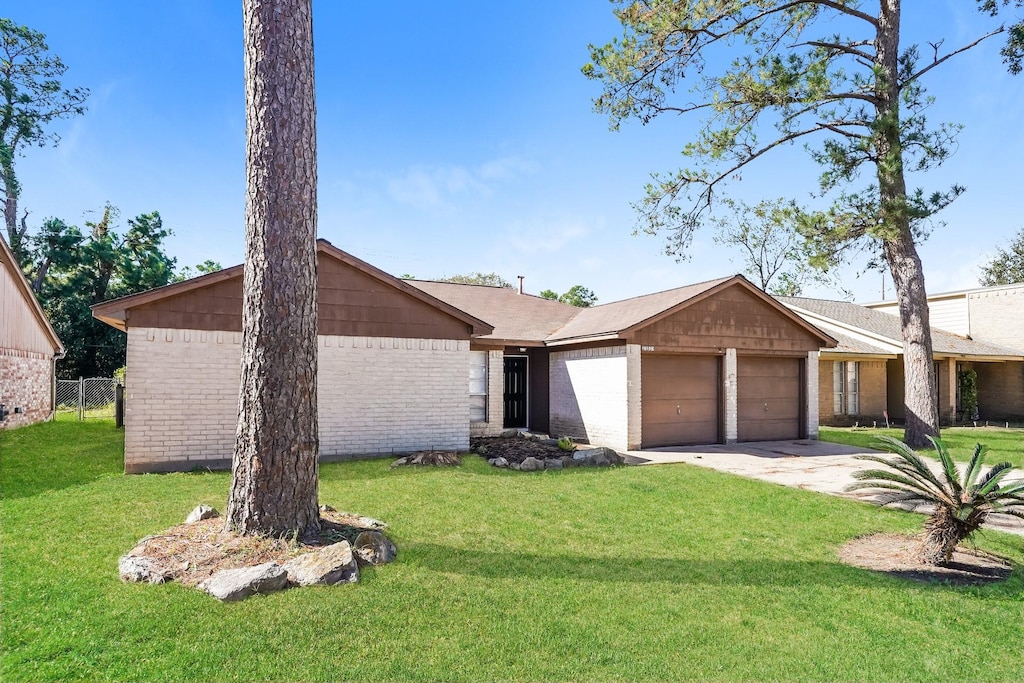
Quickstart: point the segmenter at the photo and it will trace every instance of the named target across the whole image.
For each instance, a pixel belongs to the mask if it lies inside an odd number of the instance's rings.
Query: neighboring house
[[[794,297],[777,297],[781,302],[838,340],[838,347],[821,352],[819,375],[819,415],[821,424],[832,425],[883,423],[886,412],[890,420],[900,421],[905,418],[902,332],[899,318],[864,306],[847,302]],[[964,420],[959,394],[959,373],[972,368],[976,372],[980,419],[1018,421],[1024,418],[1024,354],[1020,350],[952,333],[932,326],[932,339],[938,386],[937,402],[941,423],[948,424]]]
[[[398,453],[427,448],[466,449],[471,435],[495,435],[507,428],[524,428],[572,437],[621,450],[666,445],[816,437],[818,349],[837,342],[739,276],[583,309],[496,287],[399,280],[320,240],[318,244],[320,335],[318,396],[322,458]],[[236,422],[241,332],[241,265],[226,270],[95,306],[94,316],[128,333],[125,460],[128,473],[229,465]]]
[[[928,296],[931,326],[973,339],[987,341],[1024,353],[1024,284],[986,287],[936,294]],[[899,316],[897,301],[882,301],[865,304],[866,307],[893,315]]]
[[[4,239],[0,236],[0,429],[31,424],[45,420],[52,415],[55,368],[55,361],[63,356],[65,350]]]

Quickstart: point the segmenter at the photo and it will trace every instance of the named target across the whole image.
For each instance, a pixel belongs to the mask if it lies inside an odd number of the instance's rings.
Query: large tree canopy
[[[1006,247],[997,247],[996,254],[985,264],[981,267],[980,284],[984,286],[992,286],[1024,283],[1024,229],[1023,227]]]
[[[624,29],[622,37],[600,46],[591,46],[591,60],[583,72],[604,86],[595,108],[609,116],[613,130],[625,119],[637,118],[646,124],[662,114],[701,116],[702,128],[682,149],[694,165],[667,175],[655,175],[638,207],[642,231],[669,233],[669,251],[684,258],[693,235],[716,204],[720,191],[757,160],[792,142],[805,143],[812,159],[822,167],[818,192],[826,206],[804,216],[801,230],[812,243],[816,263],[834,263],[852,248],[866,248],[879,255],[894,277],[903,331],[907,421],[905,439],[914,446],[928,445],[926,436],[938,434],[935,375],[923,272],[916,245],[932,216],[962,192],[960,185],[934,192],[907,188],[907,173],[932,169],[946,160],[959,126],[951,124],[929,125],[923,113],[930,102],[921,81],[947,60],[1006,30],[1000,24],[947,50],[939,35],[924,52],[916,45],[901,46],[901,0],[872,3],[843,0],[612,0]],[[1019,69],[1023,56],[1020,23],[1012,28],[1003,55],[1012,72]],[[1019,7],[1023,0],[978,0],[978,9],[995,18],[1005,6]]]
[[[114,370],[125,364],[125,334],[91,317],[90,306],[105,300],[136,293],[167,284],[172,279],[175,261],[164,252],[163,242],[171,233],[163,224],[158,212],[142,214],[127,221],[127,228],[121,235],[118,231],[118,209],[108,204],[97,221],[86,222],[86,232],[59,219],[47,219],[37,233],[25,237],[23,252],[26,273],[43,307],[67,350],[65,358],[57,363],[57,373],[63,377],[111,377]]]
[[[22,189],[15,172],[16,159],[26,147],[59,143],[59,136],[45,127],[57,119],[81,115],[85,110],[84,103],[90,92],[84,88],[64,88],[60,80],[67,68],[58,56],[50,54],[45,35],[5,18],[0,18],[0,189],[3,193],[3,209],[10,248],[20,262],[24,258],[22,241],[27,231],[26,220],[18,221],[18,201]]]

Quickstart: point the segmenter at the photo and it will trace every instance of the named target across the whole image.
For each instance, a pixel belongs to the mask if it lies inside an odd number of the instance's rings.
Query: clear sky
[[[524,274],[527,292],[587,285],[605,302],[731,274],[742,269],[737,255],[715,245],[708,230],[697,237],[687,263],[665,255],[663,237],[632,236],[636,216],[629,204],[641,198],[650,172],[673,170],[684,162],[679,152],[699,121],[664,117],[645,127],[631,121],[614,134],[590,105],[600,86],[580,75],[589,43],[603,43],[620,33],[609,3],[602,0],[438,1],[361,2],[317,0],[314,4],[319,150],[319,235],[390,273],[432,278],[472,271],[497,272],[510,280]],[[47,34],[49,45],[69,66],[64,83],[92,89],[87,115],[57,126],[64,140],[56,149],[30,149],[17,165],[32,223],[54,215],[79,225],[109,200],[127,217],[158,209],[173,234],[167,249],[184,266],[212,259],[226,266],[241,262],[244,250],[244,101],[240,2],[217,0],[4,0],[3,15]],[[962,182],[969,191],[940,216],[946,221],[921,248],[930,293],[977,286],[978,265],[1024,226],[1022,185],[1024,76],[1010,77],[998,57],[999,37],[933,71],[926,85],[937,100],[929,120],[964,123],[957,152],[940,170],[918,180],[929,190]],[[944,47],[958,46],[994,25],[965,0],[911,0],[904,3],[904,43],[946,40]],[[815,188],[816,168],[797,147],[751,166],[730,193],[751,202],[782,195],[804,200]],[[860,302],[881,298],[881,277],[875,272],[856,279],[857,267],[845,270],[845,283]]]

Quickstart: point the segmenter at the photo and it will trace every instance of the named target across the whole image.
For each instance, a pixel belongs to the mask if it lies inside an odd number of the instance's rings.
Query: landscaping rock
[[[221,517],[218,511],[212,507],[204,504],[202,504],[195,507],[188,515],[185,520],[185,524],[190,524],[207,519]]]
[[[514,462],[510,464],[510,469],[516,470],[517,471],[521,470],[521,464],[519,463],[514,463]]]
[[[499,434],[503,438],[517,438],[522,434],[516,429],[505,429]]]
[[[561,461],[564,467],[575,467],[578,463],[574,460],[572,456],[567,454],[561,457]]]
[[[586,461],[592,460],[593,455],[595,455],[598,449],[579,449],[573,452],[572,457],[573,460],[579,463]]]
[[[385,535],[377,531],[362,532],[356,537],[353,545],[356,558],[359,564],[379,566],[393,561],[397,555],[397,549],[394,543]]]
[[[563,464],[561,458],[548,458],[544,462],[545,469],[557,469],[559,470],[563,468]]]
[[[555,447],[557,448],[559,443],[557,439],[546,437],[547,438],[537,440],[542,444],[548,446]]]
[[[596,466],[608,466],[612,464],[611,460],[608,457],[603,450],[598,450],[590,457],[590,461]]]
[[[247,568],[222,570],[198,586],[221,601],[238,601],[257,593],[264,594],[284,589],[288,582],[288,573],[283,567],[275,562],[271,562]]]
[[[149,557],[127,555],[120,558],[118,565],[119,574],[122,581],[155,584],[165,583],[167,577],[162,567]]]
[[[522,471],[536,471],[544,469],[544,461],[531,456],[526,458],[521,464],[520,469]]]
[[[352,583],[358,581],[359,569],[350,544],[343,540],[314,551],[303,554],[288,561],[282,567],[286,573],[288,583],[299,586],[322,585],[332,585],[338,583]],[[363,532],[361,536],[367,533],[373,533],[383,536],[380,532]]]
[[[509,468],[509,462],[506,458],[502,457],[496,457],[498,458],[493,458],[487,461],[493,466],[500,468]]]

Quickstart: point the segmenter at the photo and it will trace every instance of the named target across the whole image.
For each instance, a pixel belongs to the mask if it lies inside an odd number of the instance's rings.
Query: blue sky
[[[510,280],[524,274],[527,292],[587,285],[604,302],[726,275],[742,269],[738,255],[714,244],[710,230],[697,236],[687,263],[664,254],[664,238],[631,235],[636,217],[629,203],[640,199],[651,171],[671,171],[684,162],[679,151],[695,130],[698,119],[662,118],[645,127],[630,121],[614,134],[590,105],[600,88],[580,75],[589,43],[604,43],[620,32],[609,3],[602,0],[381,2],[318,1],[314,3],[319,149],[319,236],[389,272],[430,278],[472,271],[495,271]],[[3,14],[46,34],[51,48],[70,66],[64,82],[92,89],[87,115],[56,127],[64,139],[56,149],[30,149],[17,165],[24,189],[21,203],[35,223],[51,215],[80,224],[107,200],[121,208],[122,218],[157,209],[174,233],[167,250],[185,266],[210,258],[228,266],[242,261],[244,248],[244,104],[240,2],[6,0]],[[929,292],[977,286],[978,265],[1023,227],[1020,171],[1024,150],[1019,113],[1024,110],[1024,77],[1010,77],[999,61],[997,38],[935,70],[926,85],[937,100],[928,118],[965,124],[956,153],[941,169],[920,180],[929,189],[962,182],[969,191],[940,216],[946,223],[921,248]],[[993,25],[962,0],[904,3],[904,44],[946,39],[945,47],[958,45]],[[805,199],[815,188],[816,168],[798,148],[753,165],[729,192],[750,202],[777,195]],[[874,272],[857,279],[853,263],[844,273],[845,285],[861,301],[880,299],[882,279]]]

